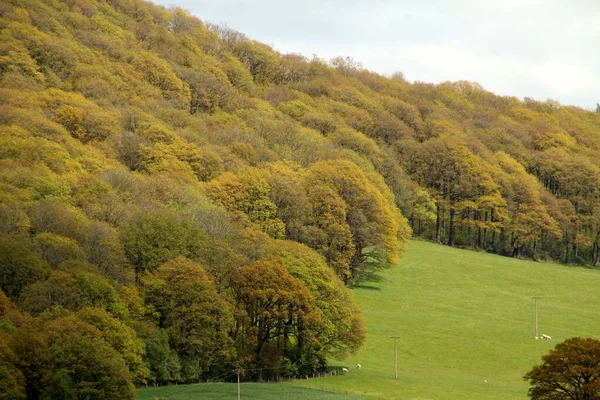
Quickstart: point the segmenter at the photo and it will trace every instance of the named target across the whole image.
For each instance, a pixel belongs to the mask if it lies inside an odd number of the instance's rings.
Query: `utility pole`
[[[394,339],[394,374],[396,380],[397,378],[397,339],[401,336],[390,336],[390,338]]]
[[[539,336],[538,331],[538,300],[542,298],[538,296],[531,297],[532,300],[533,298],[535,305],[535,337],[537,340]]]
[[[242,399],[241,398],[240,375],[240,370],[238,369],[236,369],[237,379],[237,392],[238,400]]]

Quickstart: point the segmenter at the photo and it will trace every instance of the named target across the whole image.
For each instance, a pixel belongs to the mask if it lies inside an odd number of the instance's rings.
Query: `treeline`
[[[555,103],[498,97],[471,83],[408,84],[399,73],[389,79],[365,70],[351,59],[320,60],[281,54],[230,29],[203,23],[180,9],[169,10],[137,0],[78,1],[7,0],[0,7],[0,399],[55,398],[123,399],[135,397],[134,386],[146,383],[195,382],[238,368],[248,371],[246,379],[305,374],[325,368],[328,356],[342,357],[357,350],[365,339],[365,329],[348,287],[367,279],[379,268],[392,266],[410,233],[456,246],[475,247],[502,254],[598,265],[598,166],[600,115]]]

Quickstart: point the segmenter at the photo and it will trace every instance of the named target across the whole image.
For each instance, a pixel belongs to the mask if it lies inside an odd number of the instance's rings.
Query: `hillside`
[[[400,267],[384,271],[379,282],[367,287],[355,289],[356,300],[364,316],[368,331],[367,341],[358,353],[342,363],[351,366],[361,362],[363,368],[340,379],[332,379],[322,383],[307,381],[306,386],[318,386],[385,398],[420,399],[527,399],[528,383],[521,378],[557,343],[574,336],[600,338],[600,322],[596,317],[600,304],[600,293],[595,289],[600,283],[600,271],[519,260],[477,252],[459,250],[419,241],[411,241]],[[552,337],[551,341],[535,340],[533,296],[539,296],[539,331]],[[398,380],[394,381],[392,335],[398,335]]]
[[[169,10],[140,0],[7,0],[0,4],[0,350],[0,391],[16,398],[38,398],[45,395],[114,399],[134,398],[136,384],[196,382],[235,368],[243,368],[249,381],[323,370],[331,358],[341,359],[356,352],[365,341],[364,323],[349,287],[365,284],[376,272],[395,265],[411,234],[455,246],[476,248],[500,254],[591,265],[598,265],[600,225],[599,211],[600,114],[561,104],[495,96],[474,83],[409,83],[398,73],[390,79],[365,70],[356,61],[341,57],[328,61],[280,54],[238,32],[204,22],[177,8]]]

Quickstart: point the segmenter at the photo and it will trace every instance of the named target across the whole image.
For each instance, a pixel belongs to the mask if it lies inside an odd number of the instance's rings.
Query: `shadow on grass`
[[[379,287],[365,284],[358,284],[353,287],[355,289],[362,289],[367,290],[378,291],[382,290]]]
[[[375,290],[377,291],[382,290],[375,284],[383,281],[384,279],[379,273],[381,269],[376,269],[372,268],[374,269],[364,271],[362,275],[358,281],[352,287],[356,289]]]

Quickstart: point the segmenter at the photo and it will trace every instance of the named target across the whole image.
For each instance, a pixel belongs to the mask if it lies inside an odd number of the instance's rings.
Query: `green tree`
[[[523,377],[532,385],[528,393],[530,398],[541,400],[559,399],[586,400],[600,399],[600,341],[590,338],[581,338],[575,337],[558,344],[550,353],[542,357],[542,364],[535,367]]]
[[[46,337],[50,347],[54,369],[57,373],[62,370],[66,371],[72,383],[72,388],[78,398],[84,398],[92,400],[111,399],[134,399],[136,395],[129,371],[125,362],[118,352],[105,342],[97,328],[72,316],[67,316],[48,322],[45,327]]]
[[[58,235],[46,232],[36,235],[34,239],[37,246],[39,247],[41,256],[54,268],[64,261],[69,260],[85,260],[85,255],[75,240]]]
[[[17,360],[16,356],[9,346],[10,338],[8,334],[0,330],[0,399],[5,400],[22,400],[26,399],[25,383],[25,379],[23,375],[16,365]]]
[[[349,354],[355,353],[365,341],[366,335],[365,324],[355,303],[352,291],[344,285],[342,281],[328,265],[325,259],[314,250],[300,244],[289,241],[275,241],[269,245],[269,257],[285,266],[291,275],[301,280],[308,288],[316,302],[316,306],[322,315],[318,323],[311,327],[311,334],[316,336],[318,340],[316,347],[326,356],[333,356],[337,359],[342,359]],[[310,341],[304,340],[306,348],[311,348]],[[299,349],[298,357],[302,358],[304,349]]]
[[[51,356],[48,346],[43,336],[39,331],[37,327],[27,325],[18,329],[11,334],[11,346],[17,358],[16,365],[23,374],[25,379],[25,386],[28,399],[39,399],[47,387],[53,372]]]
[[[140,213],[127,222],[121,231],[121,236],[127,258],[134,267],[137,281],[143,271],[153,271],[168,260],[181,256],[195,258],[201,248],[201,244],[204,240],[204,235],[199,228],[195,227],[173,212],[154,211],[156,212]]]
[[[0,237],[0,288],[7,295],[13,299],[17,298],[25,286],[45,279],[49,274],[51,269],[47,262],[43,260],[37,255],[31,252],[23,241],[7,237]]]
[[[72,380],[68,373],[68,370],[62,369],[56,372],[52,378],[48,392],[48,396],[52,399],[77,400],[77,394],[74,389]]]
[[[146,382],[149,372],[144,362],[143,357],[145,353],[145,347],[143,341],[138,338],[136,332],[128,325],[114,317],[106,311],[98,308],[86,307],[77,313],[78,317],[99,329],[102,334],[102,338],[116,350],[124,359],[129,369],[134,384],[142,384]]]
[[[96,273],[83,270],[81,264],[75,264],[75,270],[53,270],[48,280],[27,286],[23,291],[20,297],[20,305],[27,311],[37,314],[50,309],[55,306],[61,306],[72,311],[76,311],[87,306],[93,306],[110,311],[116,315],[123,315],[125,309],[114,286],[107,280]]]
[[[181,372],[181,364],[177,352],[170,347],[168,334],[165,329],[160,329],[154,325],[144,324],[143,334],[146,347],[146,351],[145,360],[150,372],[149,377],[149,382],[179,382],[184,381]]]
[[[199,379],[201,374],[216,365],[221,365],[232,357],[232,342],[228,335],[234,324],[229,304],[217,293],[214,283],[201,265],[185,258],[179,257],[160,266],[155,272],[156,280],[150,278],[145,280],[147,302],[154,306],[159,315],[159,326],[167,331],[173,349],[179,353],[182,362],[183,376],[185,380]],[[191,368],[196,364],[200,369]]]

